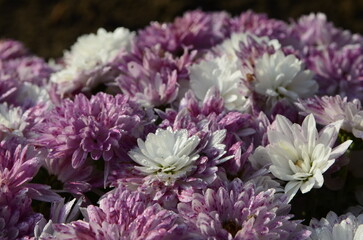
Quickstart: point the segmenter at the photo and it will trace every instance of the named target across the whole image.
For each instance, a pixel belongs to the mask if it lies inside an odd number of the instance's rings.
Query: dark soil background
[[[312,12],[324,12],[336,26],[349,29],[353,32],[363,33],[363,0],[276,0],[223,0],[219,1],[173,0],[65,0],[61,1],[51,0],[0,0],[0,38],[11,38],[21,41],[34,53],[45,58],[58,57],[62,55],[64,49],[68,49],[80,35],[94,32],[100,27],[112,30],[119,26],[123,26],[132,30],[136,30],[144,27],[151,21],[171,21],[177,16],[181,16],[185,11],[199,8],[206,11],[226,10],[233,15],[238,15],[243,11],[251,9],[257,12],[266,13],[271,17],[284,20],[295,19],[302,15]]]

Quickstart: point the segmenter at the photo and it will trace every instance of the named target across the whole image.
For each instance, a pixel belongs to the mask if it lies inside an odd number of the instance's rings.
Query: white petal
[[[302,193],[306,193],[310,191],[313,188],[315,180],[314,182],[314,177],[313,179],[312,177],[308,179],[308,181],[303,182],[301,185],[300,189]]]
[[[353,240],[363,240],[363,224],[360,224],[355,233],[354,238]]]
[[[343,124],[343,120],[339,120],[335,122],[328,125],[321,130],[319,134],[319,142],[323,144],[328,146],[332,146],[335,142],[341,126]]]
[[[315,184],[314,185],[315,188],[319,188],[322,187],[323,183],[324,183],[324,179],[321,171],[319,170],[321,169],[317,169],[314,173]]]
[[[333,149],[333,151],[331,153],[329,158],[331,159],[335,159],[339,157],[344,154],[349,147],[353,141],[352,140],[348,140],[346,141]]]
[[[263,168],[261,167],[267,166],[271,164],[271,159],[265,147],[260,146],[258,147],[257,147],[254,153],[249,157],[249,161],[251,162],[253,168],[257,170]]]
[[[313,150],[315,146],[318,133],[317,132],[315,119],[313,115],[314,114],[309,114],[304,120],[302,124],[302,129],[304,134],[307,138],[308,144],[308,151],[310,154]]]
[[[288,201],[290,202],[296,194],[300,187],[302,183],[299,181],[291,181],[293,182],[288,182],[285,187],[285,193],[288,197]]]

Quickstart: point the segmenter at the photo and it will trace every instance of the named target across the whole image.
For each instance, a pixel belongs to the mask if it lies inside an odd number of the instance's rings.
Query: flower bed
[[[100,28],[96,33],[83,36],[59,59],[48,61],[32,55],[21,43],[11,40],[0,40],[0,188],[0,239],[278,239],[363,239],[363,170],[361,160],[363,132],[363,37],[337,28],[322,14],[311,14],[288,23],[249,11],[234,17],[225,12],[207,13],[197,10],[189,12],[169,23],[154,22],[135,33],[121,27],[112,32]]]

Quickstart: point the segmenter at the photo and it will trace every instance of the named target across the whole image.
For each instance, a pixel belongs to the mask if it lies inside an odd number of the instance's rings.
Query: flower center
[[[236,237],[234,236],[236,235],[238,231],[242,229],[242,226],[235,221],[232,221],[231,220],[223,222],[222,227],[232,235],[232,237]]]
[[[302,168],[304,163],[300,158],[299,160],[297,160],[294,164],[294,165],[299,167]]]

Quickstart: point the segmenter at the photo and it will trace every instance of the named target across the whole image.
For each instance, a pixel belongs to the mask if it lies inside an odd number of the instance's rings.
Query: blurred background
[[[363,33],[363,0],[341,0],[337,1],[327,0],[225,0],[218,1],[206,0],[103,0],[28,0],[0,0],[0,38],[12,38],[23,42],[33,53],[46,58],[60,57],[65,49],[69,48],[76,40],[78,36],[94,32],[100,27],[112,30],[120,26],[135,30],[145,27],[151,21],[169,22],[177,16],[181,16],[185,11],[199,8],[206,11],[214,11],[225,10],[233,16],[238,15],[243,11],[250,9],[259,13],[266,13],[270,17],[285,20],[296,19],[300,16],[312,12],[324,12],[330,21],[339,27],[349,29],[353,32]]]

